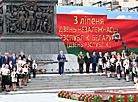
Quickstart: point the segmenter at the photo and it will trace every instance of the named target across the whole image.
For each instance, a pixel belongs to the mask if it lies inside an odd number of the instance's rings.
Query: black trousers
[[[86,73],[89,73],[90,63],[87,63],[86,66]]]
[[[64,73],[64,62],[59,62],[59,73],[60,75]]]
[[[80,73],[83,73],[83,64],[79,64],[79,67]]]
[[[36,77],[36,73],[34,68],[33,71],[33,77]]]
[[[96,73],[96,63],[93,63],[92,66],[92,73]]]
[[[5,76],[2,75],[2,88],[6,89],[5,88]]]

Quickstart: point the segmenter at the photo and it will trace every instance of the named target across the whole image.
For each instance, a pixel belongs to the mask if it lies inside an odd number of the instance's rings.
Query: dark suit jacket
[[[78,55],[78,62],[79,64],[83,64],[85,60],[84,59],[84,55],[80,56],[82,55]]]
[[[61,58],[61,54],[59,54],[57,58],[58,61],[61,61],[66,60],[66,58],[64,54],[63,53]],[[59,63],[60,63],[61,62],[59,62]]]
[[[87,56],[87,55],[84,57],[85,61],[86,64],[90,64],[91,62],[91,56],[89,59]]]
[[[99,59],[99,58],[103,58],[102,54],[101,57],[99,54],[98,56],[98,61]]]
[[[17,59],[16,55],[14,60],[13,55],[12,57],[11,55],[10,60],[12,60],[12,63],[13,67],[15,63],[16,65],[16,59]]]
[[[25,55],[21,55],[21,54],[17,57],[21,56],[21,60],[23,60],[23,58],[26,58]]]
[[[91,55],[91,63],[98,63],[98,59],[97,55],[93,56],[95,55]]]
[[[6,64],[6,57],[4,55],[3,59],[3,63]],[[7,60],[9,64],[9,57],[7,55]]]
[[[3,58],[4,57],[0,56],[0,68],[2,66],[3,62]]]

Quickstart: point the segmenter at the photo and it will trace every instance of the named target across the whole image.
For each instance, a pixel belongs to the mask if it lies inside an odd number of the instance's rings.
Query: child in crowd
[[[110,78],[110,63],[109,58],[106,63],[106,65],[107,77]]]
[[[5,78],[4,80],[5,76],[4,74],[5,68],[5,64],[3,62],[1,70],[2,78],[2,91],[4,91],[5,87]]]
[[[112,78],[114,78],[115,72],[115,65],[116,61],[115,63],[116,60],[114,55],[111,55],[110,63],[111,67],[110,70],[111,68],[111,74]]]
[[[6,64],[6,67],[4,71],[5,78],[4,79],[5,84],[6,92],[10,92],[9,88],[10,78],[10,73],[9,66],[10,65]]]
[[[28,72],[28,67],[25,63],[23,66],[24,76],[24,86],[28,86],[27,85],[26,82],[27,84]]]
[[[123,74],[126,74],[126,81],[129,82],[129,60],[126,55],[125,58],[123,62],[124,70],[125,68],[125,73]]]
[[[101,77],[102,74],[102,72],[103,68],[102,70],[103,64],[102,58],[99,58],[98,63],[99,71]]]
[[[120,60],[120,58],[118,58],[116,64],[117,77],[118,80],[120,80],[120,74],[122,67]]]
[[[36,76],[36,73],[37,65],[35,60],[33,60],[32,68],[33,70],[33,78],[37,77]]]
[[[137,64],[134,64],[133,67],[132,72],[134,75],[134,85],[136,82],[138,71]]]
[[[19,89],[23,88],[21,87],[21,83],[23,78],[23,73],[24,75],[23,68],[22,69],[21,64],[18,64],[18,71],[17,69],[18,73],[19,85]]]
[[[17,69],[14,67],[12,72],[11,73],[12,81],[13,91],[16,91],[16,87],[17,79],[17,72],[15,70]]]

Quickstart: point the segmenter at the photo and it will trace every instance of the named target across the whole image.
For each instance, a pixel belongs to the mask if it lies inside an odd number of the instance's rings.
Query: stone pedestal
[[[55,54],[59,53],[60,50],[64,51],[64,53],[67,53],[66,49],[63,42],[62,41],[56,34],[56,2],[57,4],[58,0],[36,0],[38,1],[32,0],[3,0],[4,3],[3,8],[3,22],[4,34],[1,38],[0,46],[1,52],[3,55],[5,52],[9,52],[11,55],[13,51],[14,52],[18,54],[19,54],[22,49],[25,54],[38,54],[43,56],[43,54]],[[31,30],[32,24],[31,18],[34,19],[34,23],[33,26],[34,26]],[[44,20],[48,19],[47,20],[47,21]],[[40,8],[40,12],[39,10]],[[9,30],[8,28],[9,26]]]

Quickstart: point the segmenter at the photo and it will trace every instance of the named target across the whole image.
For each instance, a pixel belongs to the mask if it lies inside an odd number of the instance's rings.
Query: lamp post
[[[119,34],[117,30],[115,30],[115,32],[112,36],[112,40],[116,42],[121,41],[122,44],[125,49],[125,50],[127,54],[128,57],[129,53],[129,49],[128,49],[126,44],[125,46],[125,42],[124,42],[122,37],[121,39],[120,32]]]

